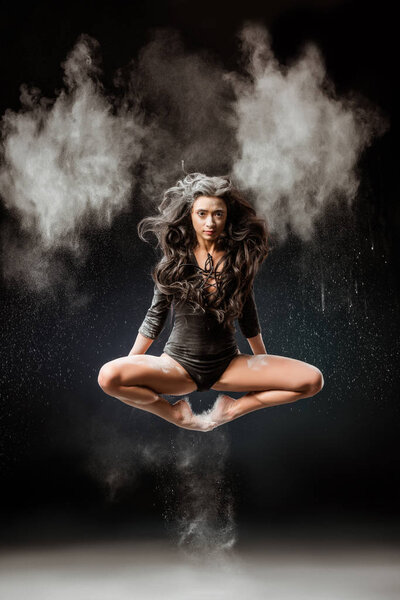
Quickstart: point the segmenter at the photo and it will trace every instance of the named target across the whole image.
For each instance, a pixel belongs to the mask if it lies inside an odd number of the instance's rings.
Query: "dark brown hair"
[[[257,215],[253,207],[232,184],[228,176],[210,177],[200,173],[191,173],[164,192],[162,201],[158,208],[159,215],[143,218],[138,225],[138,233],[141,240],[148,241],[145,236],[149,231],[157,237],[157,247],[161,248],[163,255],[153,270],[152,276],[155,283],[162,293],[173,296],[175,302],[185,301],[195,308],[212,312],[220,323],[225,322],[230,324],[242,314],[242,309],[247,296],[252,287],[256,273],[269,252],[267,225],[265,219]],[[221,293],[210,302],[205,299],[201,286],[202,280],[196,268],[190,262],[190,254],[198,243],[191,219],[191,207],[199,195],[223,198],[227,207],[227,218],[224,230],[218,239],[218,249],[225,251],[226,255],[221,274],[220,287]]]

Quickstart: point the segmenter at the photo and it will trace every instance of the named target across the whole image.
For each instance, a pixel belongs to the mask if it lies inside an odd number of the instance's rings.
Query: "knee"
[[[324,380],[322,372],[317,368],[315,366],[309,376],[307,384],[307,391],[309,396],[312,396],[316,394],[321,391],[324,385]]]
[[[102,366],[99,372],[97,381],[99,385],[104,391],[108,391],[116,388],[120,383],[120,372],[118,367],[107,362],[106,364]]]

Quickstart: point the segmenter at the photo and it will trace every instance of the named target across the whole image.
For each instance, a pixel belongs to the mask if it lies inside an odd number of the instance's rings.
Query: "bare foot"
[[[215,422],[217,426],[224,424],[230,421],[234,418],[232,412],[232,408],[236,400],[228,395],[223,394],[219,394],[209,414],[210,418]]]
[[[210,416],[211,410],[202,413],[193,415],[194,417],[194,427],[197,431],[201,431],[206,432],[213,430],[219,424]]]
[[[173,404],[174,409],[176,412],[176,419],[175,424],[183,428],[203,432],[210,431],[216,427],[217,423],[208,416],[210,411],[199,414],[194,414],[188,399],[184,398]]]

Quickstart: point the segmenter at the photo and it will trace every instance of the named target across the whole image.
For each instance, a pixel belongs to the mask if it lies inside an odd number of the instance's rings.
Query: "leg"
[[[322,373],[317,367],[295,359],[274,355],[245,355],[241,354],[233,359],[221,377],[212,387],[219,391],[247,391],[249,392],[237,400],[225,395],[219,395],[210,416],[220,424],[230,421],[250,412],[266,407],[293,402],[302,398],[311,397],[321,390],[324,383]]]
[[[98,383],[105,392],[129,405],[154,414],[181,427],[192,429],[194,417],[189,404],[184,398],[172,405],[159,394],[163,393],[170,395],[181,395],[190,393],[196,389],[196,385],[183,367],[168,355],[163,354],[159,357],[150,355],[131,355],[112,360],[101,367],[98,377]]]

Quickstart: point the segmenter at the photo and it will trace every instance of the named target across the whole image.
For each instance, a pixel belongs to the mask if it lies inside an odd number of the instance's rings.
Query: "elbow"
[[[147,331],[146,332],[139,330],[139,334],[143,336],[143,337],[152,341],[154,341],[158,336],[159,335],[154,335],[151,333]]]
[[[261,336],[261,331],[259,330],[256,332],[248,332],[247,336],[246,334],[245,336],[248,340],[252,340]]]

